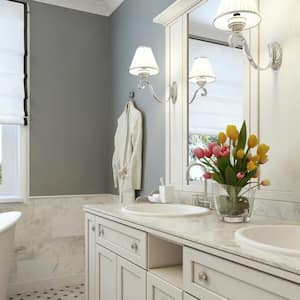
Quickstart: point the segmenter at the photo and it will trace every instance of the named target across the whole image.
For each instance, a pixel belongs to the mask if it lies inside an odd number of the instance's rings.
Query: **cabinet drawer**
[[[269,300],[280,300],[287,299],[294,300],[299,299],[300,289],[299,285],[290,282],[247,267],[232,262],[203,252],[185,247],[183,254],[183,263],[184,289],[190,294],[203,300],[220,299],[241,300],[239,299],[248,300],[258,299]]]
[[[96,242],[102,245],[130,261],[145,268],[146,268],[147,264],[147,235],[146,233],[132,228],[103,218],[97,217],[96,220]]]

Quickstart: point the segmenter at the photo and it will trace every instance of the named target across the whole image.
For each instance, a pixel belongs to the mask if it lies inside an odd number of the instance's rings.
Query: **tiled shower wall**
[[[86,204],[104,203],[112,200],[113,196],[107,195],[99,195],[101,196],[76,197],[52,197],[32,198],[23,204],[18,204],[0,205],[0,212],[7,211],[17,210],[22,212],[22,217],[16,228],[15,247],[13,265],[9,285],[9,290],[10,294],[18,292],[31,291],[35,289],[41,289],[51,287],[60,287],[69,284],[84,283],[84,219],[83,206]]]

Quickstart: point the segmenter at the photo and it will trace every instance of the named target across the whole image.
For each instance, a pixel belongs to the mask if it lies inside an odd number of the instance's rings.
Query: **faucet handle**
[[[210,201],[207,200],[205,196],[206,195],[203,195],[199,193],[195,194],[193,194],[192,197],[192,203],[194,206],[198,206],[206,208],[210,208]]]
[[[197,193],[193,193],[195,194],[192,194],[192,205],[196,206],[200,206],[201,196],[201,195]]]

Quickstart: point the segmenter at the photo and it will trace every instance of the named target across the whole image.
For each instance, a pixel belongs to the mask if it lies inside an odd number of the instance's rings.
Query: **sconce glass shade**
[[[147,76],[151,76],[159,74],[159,68],[152,50],[150,47],[138,47],[136,51],[133,59],[129,69],[129,73],[135,76],[145,75]]]
[[[240,32],[254,27],[258,25],[261,21],[261,17],[256,4],[253,0],[222,0],[218,10],[217,15],[213,22],[215,27],[222,30],[229,31]]]
[[[205,83],[203,84],[215,82],[216,78],[216,77],[212,67],[207,57],[199,57],[194,60],[191,71],[189,75],[189,81],[193,83]]]

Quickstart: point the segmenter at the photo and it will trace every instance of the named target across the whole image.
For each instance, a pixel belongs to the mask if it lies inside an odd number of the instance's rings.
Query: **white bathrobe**
[[[135,196],[135,190],[141,190],[142,162],[142,137],[143,133],[142,120],[142,113],[136,109],[133,102],[129,101],[126,106],[124,111],[118,120],[118,124],[114,141],[115,146],[112,163],[114,184],[115,188],[119,187],[120,198],[122,203],[126,197],[126,201],[133,201]]]

